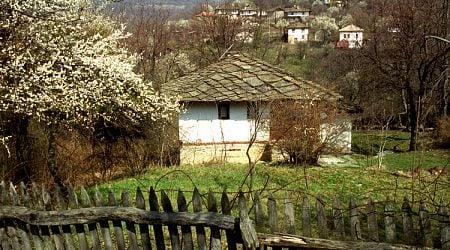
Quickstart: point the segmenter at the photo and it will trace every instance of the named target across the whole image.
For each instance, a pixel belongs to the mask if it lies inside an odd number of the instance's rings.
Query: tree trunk
[[[410,138],[409,151],[415,151],[416,149],[417,126],[418,120],[417,109],[415,100],[414,93],[410,85],[411,84],[407,84],[406,90],[407,98],[409,106],[409,111],[408,116],[409,114],[410,128]]]
[[[47,166],[55,184],[59,185],[64,193],[66,191],[64,183],[59,173],[57,165],[57,151],[56,136],[58,128],[58,124],[51,124],[50,126],[49,124],[48,139],[48,149],[47,162]]]
[[[18,165],[21,169],[19,171],[18,177],[22,179],[26,183],[30,181],[29,163],[30,149],[28,138],[28,133],[29,117],[19,117],[17,120],[17,132],[15,146],[16,158]]]

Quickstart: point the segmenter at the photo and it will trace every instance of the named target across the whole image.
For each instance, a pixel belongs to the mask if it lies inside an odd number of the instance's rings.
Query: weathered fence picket
[[[100,220],[99,222],[100,226],[105,249],[107,250],[111,250],[113,249],[113,245],[110,232],[109,225],[107,220]],[[103,196],[99,190],[97,186],[95,189],[94,198],[94,203],[96,207],[103,207],[104,205],[104,201]]]
[[[149,250],[152,248],[150,238],[148,225],[144,224],[139,224],[139,229],[141,237],[141,241],[143,249],[145,250]],[[138,187],[136,191],[136,207],[140,209],[145,210],[145,200],[142,192],[140,188]]]
[[[384,211],[385,223],[385,229],[386,241],[390,243],[394,243],[396,240],[396,236],[395,215],[393,204],[388,196],[386,200]]]
[[[156,246],[157,250],[161,250],[165,249],[165,243],[162,225],[156,224],[153,227],[155,238],[155,239],[159,239],[156,242]],[[156,192],[153,187],[151,187],[149,193],[149,201],[150,211],[157,212],[161,211],[160,210],[158,200],[156,193]]]
[[[327,218],[326,220],[325,210],[324,206],[325,204],[321,196],[319,194],[316,199],[316,203],[317,217],[318,225],[319,237],[325,239],[329,238],[328,237]]]
[[[169,225],[168,228],[171,242],[171,246],[173,250],[181,250],[181,246],[179,234],[178,229],[176,225]],[[170,213],[174,212],[173,209],[171,202],[165,191],[161,190],[161,204],[164,211]]]
[[[115,238],[117,246],[117,249],[122,250],[124,250],[126,248],[124,239],[123,232],[122,224],[120,220],[112,220],[112,222],[114,230]],[[108,190],[108,205],[117,207],[118,205],[116,197],[114,193],[110,187]]]
[[[336,237],[337,238],[341,238],[345,237],[345,228],[342,204],[338,197],[335,197],[333,201],[333,221]]]
[[[135,223],[128,221],[127,220],[126,225],[127,232],[129,244],[129,249],[133,250],[138,249],[137,237],[136,234]],[[122,205],[124,207],[131,207],[131,204],[128,190],[123,190],[122,195],[121,193]]]
[[[368,235],[368,240],[370,241],[374,241],[378,242],[379,240],[378,228],[377,217],[376,211],[375,204],[372,199],[372,198],[369,197],[367,203],[367,209],[366,207],[367,215]]]
[[[197,246],[199,250],[205,250],[207,246],[206,245],[206,235],[204,227],[198,226],[196,228],[197,242]],[[197,188],[195,187],[194,189],[192,201],[193,205],[193,211],[196,212],[201,212],[202,210],[202,206],[201,197],[199,192]]]
[[[188,249],[186,250],[194,249],[191,227],[189,226],[181,226],[182,238],[182,249]],[[183,192],[179,189],[177,199],[178,208],[178,212],[187,212],[188,210],[187,202]]]
[[[217,250],[218,250],[222,249],[221,244],[221,237],[219,229],[216,227],[212,227],[210,228],[211,232],[210,245],[210,249]],[[218,211],[216,199],[212,190],[209,190],[208,194],[207,203],[208,211],[211,212],[217,213]]]

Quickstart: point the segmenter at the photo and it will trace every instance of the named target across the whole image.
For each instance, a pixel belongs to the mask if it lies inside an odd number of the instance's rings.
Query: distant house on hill
[[[291,23],[293,24],[289,24],[286,28],[287,32],[287,42],[291,44],[294,44],[300,42],[308,42],[309,30],[309,26],[303,23]]]
[[[363,44],[363,29],[360,28],[352,24],[345,27],[339,30],[339,39],[340,43],[337,44],[337,47],[342,46],[346,44],[348,44],[348,48],[358,48],[362,46]],[[349,43],[343,43],[343,41],[347,41]]]
[[[270,112],[269,102],[280,100],[304,100],[334,103],[339,102],[341,96],[314,83],[293,77],[283,70],[258,59],[253,58],[243,54],[231,54],[218,62],[185,76],[176,79],[163,86],[161,91],[167,95],[179,95],[186,112],[180,113],[178,122],[179,130],[179,139],[182,143],[181,154],[181,162],[191,164],[219,161],[238,162],[247,162],[245,154],[250,139],[254,130],[254,116],[252,111],[255,103],[261,103],[262,107],[269,107],[263,111],[265,120]],[[271,125],[266,125],[258,132],[255,144],[250,154],[254,156],[260,154],[271,139]],[[351,137],[351,126],[346,126],[347,130],[342,133],[340,146],[346,151],[350,151]]]
[[[217,7],[216,7],[214,11],[216,15],[226,15],[231,17],[236,18],[239,16],[240,7],[230,4],[224,4],[226,5],[221,5]]]
[[[284,17],[287,21],[292,22],[305,22],[308,17],[310,16],[311,10],[307,9],[301,8],[298,6],[293,6],[295,7],[288,8],[284,8]]]

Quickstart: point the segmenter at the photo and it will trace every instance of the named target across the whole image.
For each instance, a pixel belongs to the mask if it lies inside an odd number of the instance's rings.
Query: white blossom
[[[26,115],[47,123],[62,122],[90,127],[100,118],[110,121],[117,119],[119,113],[128,118],[130,122],[136,123],[148,117],[154,120],[165,119],[178,110],[177,100],[157,94],[151,87],[151,83],[143,81],[141,75],[133,73],[138,58],[120,46],[120,40],[128,36],[124,31],[124,27],[101,15],[89,0],[4,0],[0,5],[0,64],[0,110]]]

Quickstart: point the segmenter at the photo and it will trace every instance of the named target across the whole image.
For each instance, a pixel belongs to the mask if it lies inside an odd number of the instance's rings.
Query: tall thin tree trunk
[[[407,99],[408,101],[409,107],[409,111],[408,116],[409,114],[410,128],[410,138],[409,151],[414,151],[416,150],[417,136],[417,126],[418,120],[417,109],[413,91],[410,85],[408,84],[406,88]]]
[[[17,137],[15,144],[15,148],[17,163],[21,167],[19,176],[26,184],[30,179],[29,167],[30,145],[29,147],[28,132],[29,118],[25,117],[19,117],[17,123]]]
[[[63,192],[65,192],[65,186],[64,182],[61,177],[57,166],[57,149],[56,136],[58,128],[58,124],[52,124],[49,126],[48,137],[48,149],[47,162],[47,166],[52,177],[55,183],[56,184],[60,186]]]

